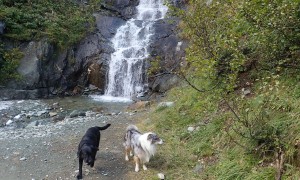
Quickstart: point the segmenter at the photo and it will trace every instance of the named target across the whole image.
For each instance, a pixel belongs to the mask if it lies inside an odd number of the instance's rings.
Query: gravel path
[[[101,126],[111,122],[111,127],[101,133],[100,150],[97,154],[97,158],[94,169],[83,165],[83,178],[89,180],[95,180],[97,179],[108,180],[137,179],[132,172],[134,168],[133,162],[125,162],[122,143],[124,132],[128,124],[135,123],[141,114],[136,114],[120,113],[122,114],[110,116],[100,116],[96,114],[91,114],[87,117],[68,118],[55,124],[51,124],[15,130],[8,130],[0,133],[0,169],[1,179],[10,180],[54,179],[75,179],[78,171],[77,146],[84,133],[89,127],[97,125]]]

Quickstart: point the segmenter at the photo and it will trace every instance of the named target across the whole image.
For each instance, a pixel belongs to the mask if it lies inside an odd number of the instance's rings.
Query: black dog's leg
[[[96,150],[95,148],[93,153],[91,156],[93,157],[93,160],[91,164],[90,163],[90,167],[94,167],[94,163],[96,159],[96,155],[97,151],[94,151]]]
[[[79,174],[77,175],[77,179],[82,179],[82,171],[83,159],[81,158],[79,158]]]

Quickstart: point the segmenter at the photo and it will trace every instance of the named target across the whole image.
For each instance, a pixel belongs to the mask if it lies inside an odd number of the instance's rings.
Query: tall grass
[[[147,122],[140,123],[145,130],[150,129],[158,133],[165,140],[165,144],[158,150],[160,158],[163,158],[163,162],[152,165],[161,170],[171,179],[228,179],[273,179],[277,176],[278,168],[276,165],[276,153],[280,150],[285,154],[282,179],[299,179],[299,149],[300,123],[299,92],[300,84],[297,78],[290,74],[299,73],[298,71],[290,72],[277,75],[270,73],[258,73],[253,77],[257,78],[252,87],[251,97],[242,97],[238,90],[226,97],[233,109],[242,120],[246,120],[251,126],[246,126],[238,120],[228,107],[222,104],[222,98],[218,99],[214,94],[206,93],[200,93],[186,85],[173,89],[164,100],[176,102],[173,107],[161,108],[153,108],[151,114]],[[192,133],[187,130],[190,126],[196,128]]]

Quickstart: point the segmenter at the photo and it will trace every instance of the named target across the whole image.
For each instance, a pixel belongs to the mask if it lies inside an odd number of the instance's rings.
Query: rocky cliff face
[[[87,91],[87,87],[92,87],[102,93],[105,87],[106,81],[106,75],[108,68],[108,63],[110,59],[110,55],[114,50],[111,45],[110,40],[116,32],[117,28],[123,24],[135,14],[135,7],[138,3],[138,0],[106,0],[102,5],[103,12],[94,14],[96,21],[96,27],[95,32],[89,35],[78,44],[65,50],[60,50],[46,40],[48,39],[43,39],[38,42],[34,41],[23,44],[21,48],[25,55],[18,69],[23,78],[18,81],[12,81],[0,89],[0,99],[30,99],[46,97],[58,95],[66,95],[79,94]],[[183,46],[178,39],[176,30],[177,20],[170,24],[167,19],[157,22],[155,26],[156,34],[152,37],[151,54],[149,62],[160,57],[160,64],[168,69],[173,68],[178,65],[184,55]],[[157,92],[164,92],[170,88],[177,80],[171,75],[166,75],[153,78],[149,78],[150,90]]]

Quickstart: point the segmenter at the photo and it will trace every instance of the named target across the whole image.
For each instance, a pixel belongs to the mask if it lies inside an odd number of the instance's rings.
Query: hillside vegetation
[[[6,41],[0,43],[0,85],[12,78],[20,78],[16,72],[19,60],[23,57],[21,52],[19,49],[19,45],[23,42],[27,42],[33,40],[38,40],[42,38],[47,38],[49,42],[51,42],[60,48],[65,48],[74,44],[86,36],[87,32],[92,32],[94,28],[94,18],[91,14],[101,6],[99,6],[100,0],[89,0],[88,5],[79,4],[72,0],[0,0],[0,21],[4,22],[6,27],[5,32],[2,36]],[[10,45],[4,44],[4,42],[10,42]]]
[[[181,86],[174,89],[167,95],[167,100],[175,102],[175,107],[162,107],[154,110],[154,114],[149,121],[145,122],[144,128],[153,128],[166,142],[159,152],[160,162],[152,162],[160,166],[169,179],[252,179],[299,179],[300,153],[299,149],[300,137],[300,65],[300,2],[296,0],[230,0],[209,1],[205,0],[190,0],[187,11],[173,8],[173,13],[182,19],[180,26],[183,38],[189,41],[189,46],[186,51],[186,66],[182,67],[178,74],[183,80]],[[194,131],[188,131],[188,127],[195,127]]]

